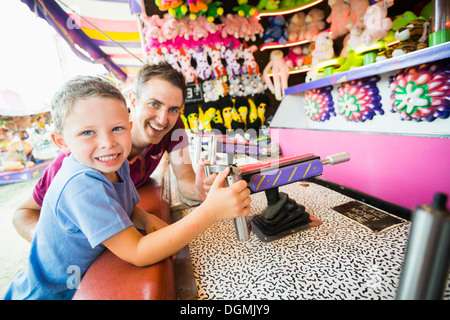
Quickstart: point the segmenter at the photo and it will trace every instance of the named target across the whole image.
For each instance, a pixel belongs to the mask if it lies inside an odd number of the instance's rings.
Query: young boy
[[[64,161],[46,194],[31,247],[28,268],[15,279],[5,295],[5,299],[71,299],[76,290],[71,282],[74,269],[82,277],[90,265],[106,247],[122,259],[138,266],[150,265],[171,256],[218,220],[243,216],[249,214],[250,192],[244,181],[239,181],[228,188],[224,186],[227,170],[219,174],[212,186],[207,198],[199,207],[184,218],[168,226],[161,220],[135,206],[140,199],[130,178],[127,158],[131,148],[131,127],[125,101],[119,90],[105,81],[94,77],[77,77],[63,86],[52,101],[52,112],[55,128],[52,138],[55,144],[65,153],[72,153]],[[154,231],[144,236],[135,228]]]

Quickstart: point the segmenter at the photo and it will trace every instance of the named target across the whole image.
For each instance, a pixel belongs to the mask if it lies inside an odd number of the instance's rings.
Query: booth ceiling
[[[20,0],[41,18],[47,21],[66,41],[80,58],[94,63],[103,64],[108,71],[117,79],[125,83],[131,81],[137,71],[143,63],[143,51],[140,36],[138,18],[138,14],[142,12],[141,0]]]

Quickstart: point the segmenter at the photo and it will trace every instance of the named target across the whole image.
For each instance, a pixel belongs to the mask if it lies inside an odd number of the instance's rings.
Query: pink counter
[[[349,152],[351,156],[351,161],[334,167],[330,166],[325,169],[321,178],[349,187],[398,205],[411,209],[417,205],[431,203],[435,192],[441,192],[450,194],[450,139],[413,136],[390,135],[332,131],[271,128],[271,137],[279,142],[281,150],[283,156],[287,156],[312,152],[322,158],[330,154],[342,152]]]

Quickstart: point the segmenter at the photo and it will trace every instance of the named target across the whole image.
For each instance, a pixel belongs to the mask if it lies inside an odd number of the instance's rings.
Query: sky
[[[0,90],[8,89],[19,93],[27,101],[33,101],[36,105],[43,104],[49,104],[53,95],[64,82],[79,74],[86,75],[97,75],[106,73],[106,69],[101,65],[89,63],[82,60],[75,55],[67,44],[46,21],[38,17],[23,3],[19,0],[0,0]],[[58,55],[57,43],[59,43],[60,52]]]

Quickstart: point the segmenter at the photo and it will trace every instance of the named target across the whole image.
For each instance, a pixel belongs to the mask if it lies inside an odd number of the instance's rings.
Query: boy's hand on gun
[[[212,218],[216,221],[226,219],[230,219],[248,215],[250,212],[250,206],[251,201],[250,194],[250,190],[247,186],[247,182],[243,180],[236,181],[234,184],[228,187],[226,185],[226,178],[231,168],[227,168],[227,169],[219,173],[215,179],[213,184],[204,203],[205,206],[207,206]]]

